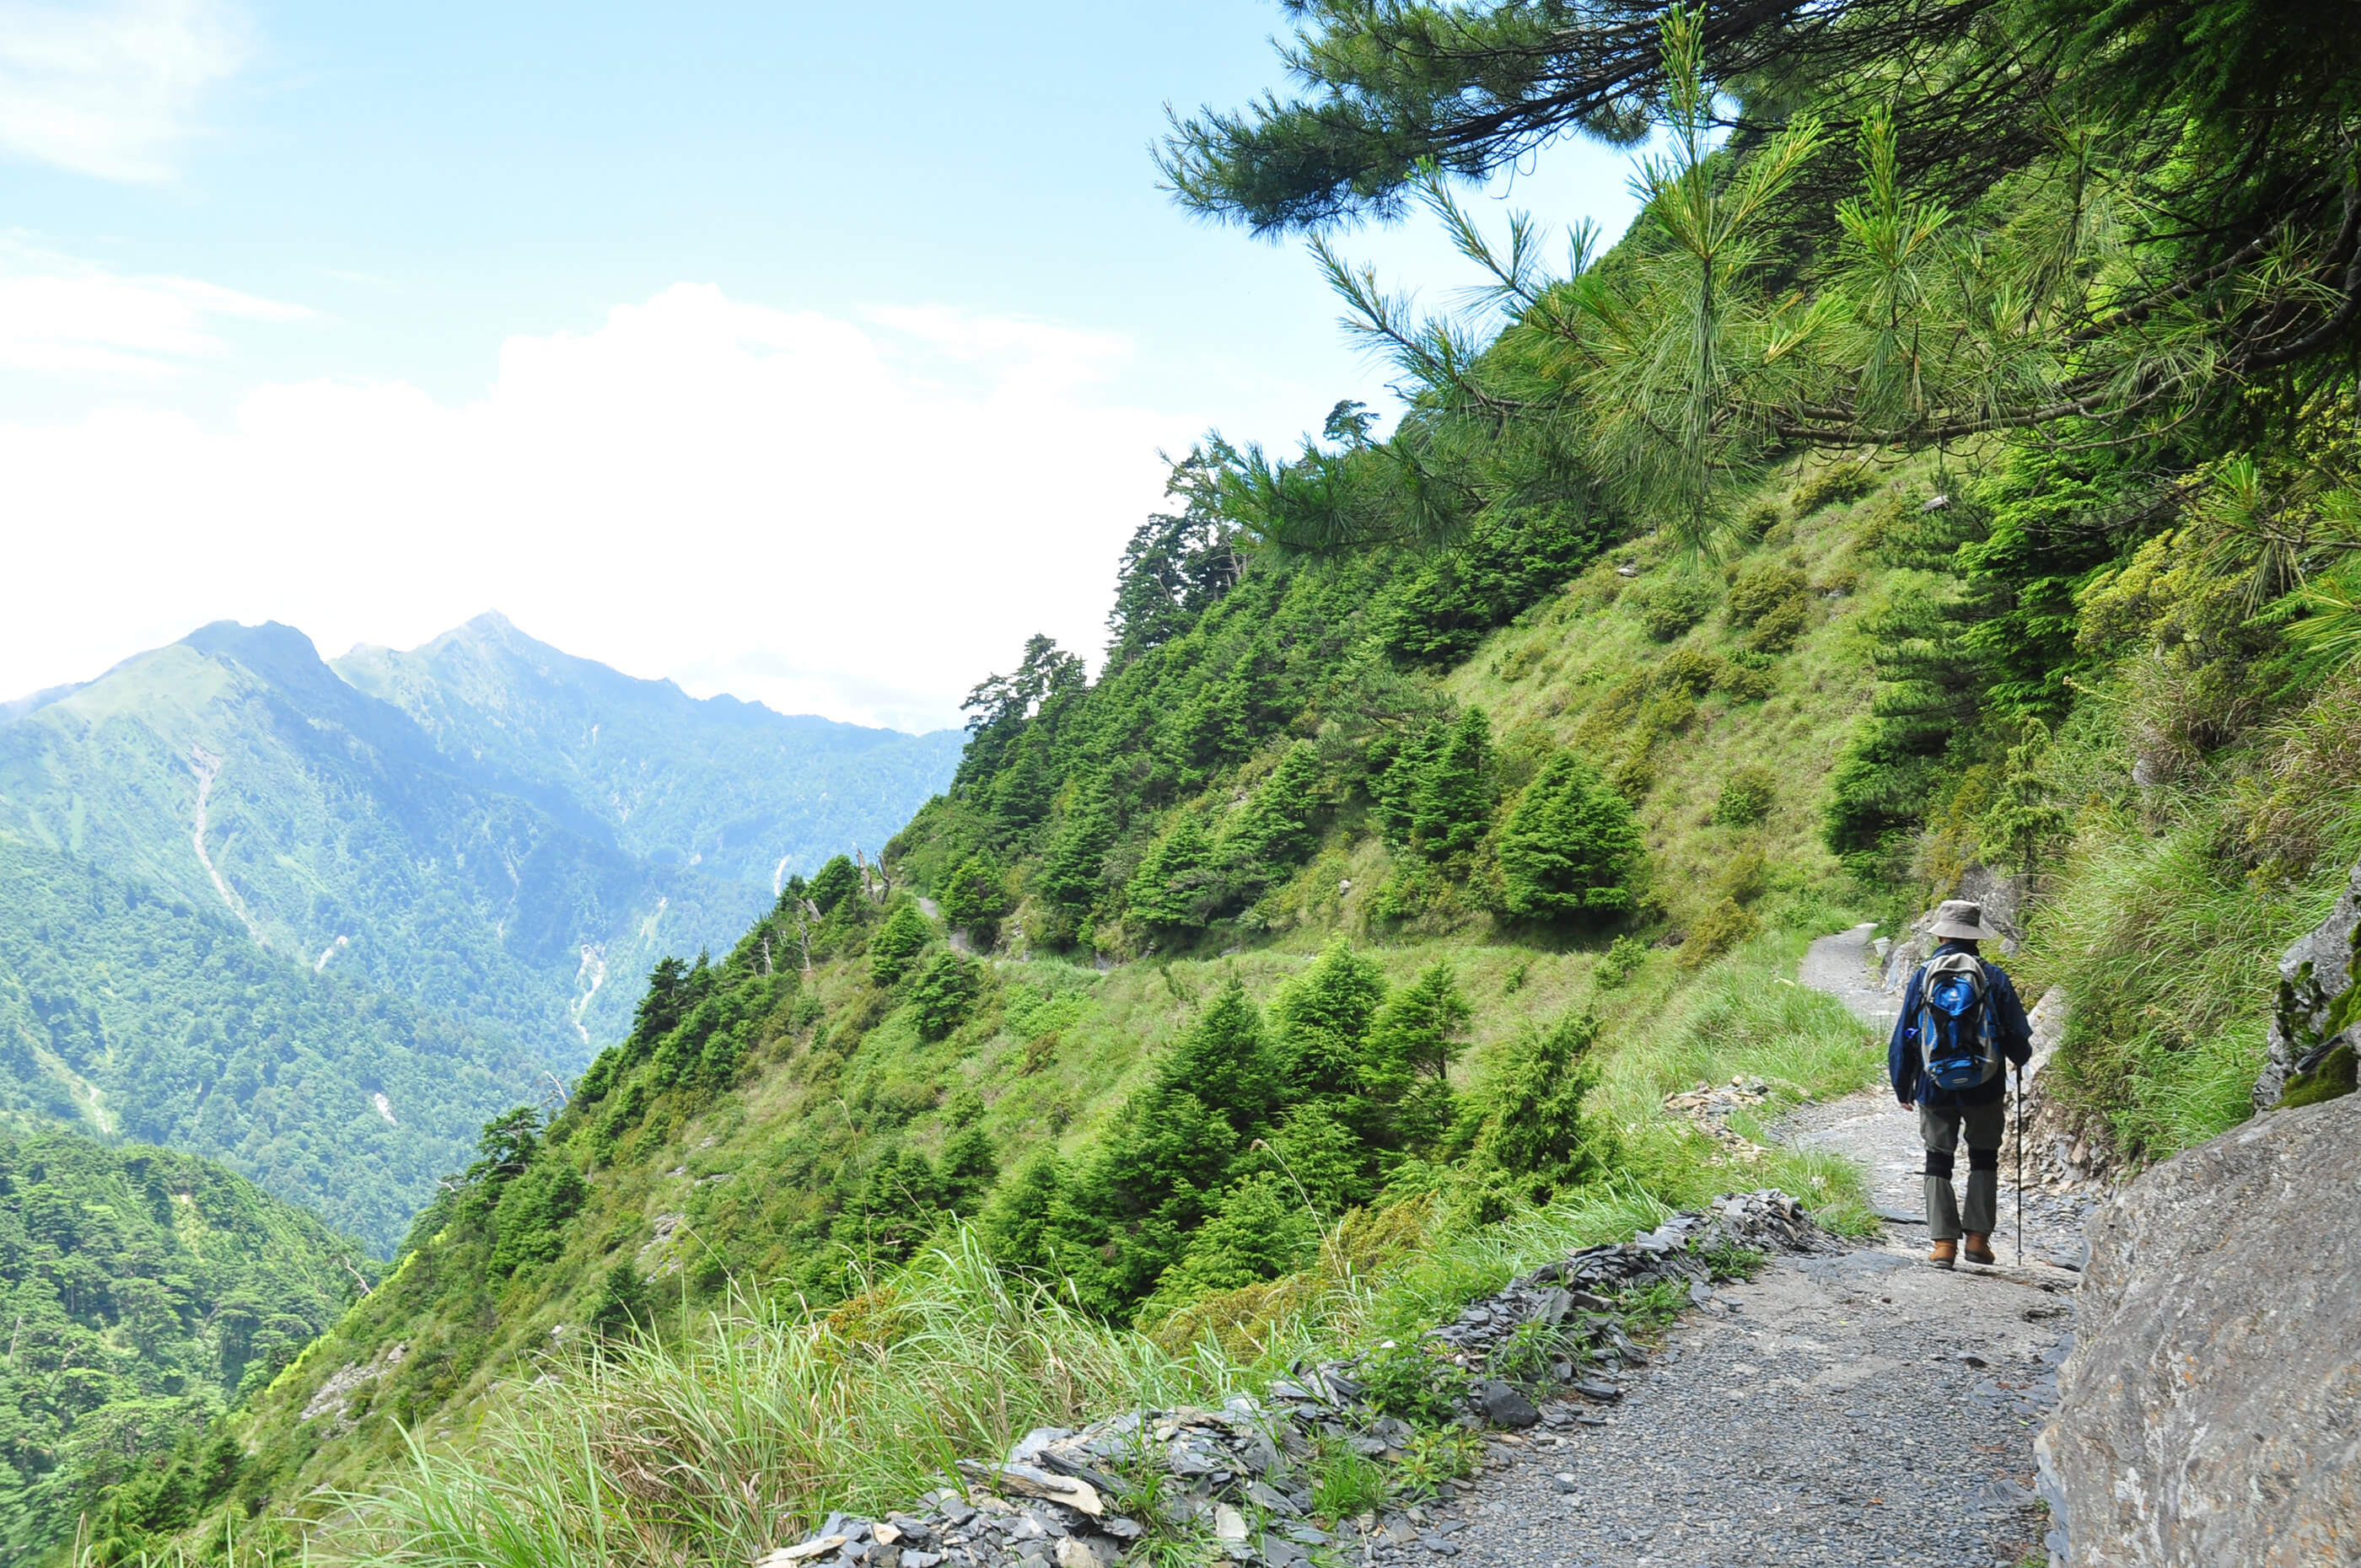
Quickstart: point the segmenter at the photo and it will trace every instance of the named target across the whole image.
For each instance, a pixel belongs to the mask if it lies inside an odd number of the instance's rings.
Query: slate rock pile
[[[873,1519],[832,1513],[811,1538],[761,1557],[758,1568],[1106,1568],[1155,1530],[1210,1533],[1221,1555],[1236,1563],[1293,1568],[1334,1538],[1313,1522],[1309,1462],[1324,1441],[1384,1463],[1404,1458],[1418,1434],[1409,1423],[1377,1409],[1364,1357],[1299,1365],[1261,1399],[1241,1394],[1216,1409],[1132,1410],[1077,1430],[1049,1428],[1029,1432],[1000,1464],[960,1461],[960,1484],[928,1491],[910,1511]],[[1604,1420],[1592,1411],[1622,1397],[1609,1370],[1645,1362],[1611,1306],[1617,1293],[1670,1279],[1686,1283],[1695,1302],[1710,1297],[1710,1253],[1726,1245],[1761,1251],[1817,1251],[1833,1245],[1792,1199],[1773,1190],[1723,1197],[1708,1209],[1678,1215],[1630,1242],[1588,1247],[1519,1278],[1427,1335],[1439,1376],[1460,1390],[1465,1428],[1562,1426]],[[1341,1529],[1390,1541],[1414,1534],[1415,1520],[1391,1515],[1349,1522]]]
[[[1766,1151],[1729,1124],[1735,1112],[1761,1107],[1769,1098],[1770,1085],[1759,1076],[1741,1076],[1719,1085],[1700,1080],[1694,1089],[1666,1096],[1663,1103],[1666,1109],[1693,1122],[1722,1146],[1730,1157],[1747,1163],[1762,1158]]]

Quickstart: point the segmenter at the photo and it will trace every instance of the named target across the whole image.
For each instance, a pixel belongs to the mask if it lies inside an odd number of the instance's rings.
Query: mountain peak
[[[221,620],[200,627],[181,641],[186,645],[210,655],[229,655],[249,664],[258,659],[271,663],[290,659],[308,663],[323,663],[310,637],[297,628],[270,620],[251,627],[232,620]]]

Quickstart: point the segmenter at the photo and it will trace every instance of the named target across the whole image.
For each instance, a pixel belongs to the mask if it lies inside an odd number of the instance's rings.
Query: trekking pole
[[[2023,1181],[2024,1159],[2024,1124],[2025,1119],[2023,1066],[2018,1064],[2015,1069],[2016,1260],[2019,1267],[2023,1266],[2024,1200]]]

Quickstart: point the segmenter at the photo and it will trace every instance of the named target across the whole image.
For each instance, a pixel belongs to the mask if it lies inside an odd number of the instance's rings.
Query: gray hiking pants
[[[1936,1108],[1919,1105],[1920,1134],[1927,1151],[1924,1182],[1926,1212],[1932,1241],[1959,1240],[1964,1230],[1989,1235],[1996,1227],[1999,1153],[2005,1124],[2006,1105],[2004,1101],[1984,1106]],[[1963,1131],[1970,1154],[1963,1212],[1955,1201],[1952,1179],[1957,1151]]]

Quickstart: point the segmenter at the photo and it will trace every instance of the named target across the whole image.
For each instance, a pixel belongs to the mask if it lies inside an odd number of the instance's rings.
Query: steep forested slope
[[[366,1290],[374,1268],[357,1244],[205,1160],[151,1147],[102,1146],[66,1133],[0,1137],[0,1311],[13,1325],[0,1371],[0,1554],[27,1563],[75,1532],[78,1519],[111,1490],[117,1499],[96,1532],[127,1513],[136,1525],[172,1526],[221,1498],[235,1480],[240,1462],[236,1445],[214,1433],[213,1420],[241,1389],[260,1387]]]
[[[0,858],[0,1062],[11,1123],[21,1129],[49,1121],[204,1154],[384,1251],[395,1243],[439,1176],[463,1157],[482,1120],[539,1089],[540,1061],[502,1034],[467,1025],[334,971],[320,973],[256,946],[246,929],[221,911],[103,872],[59,852],[16,840]]]

